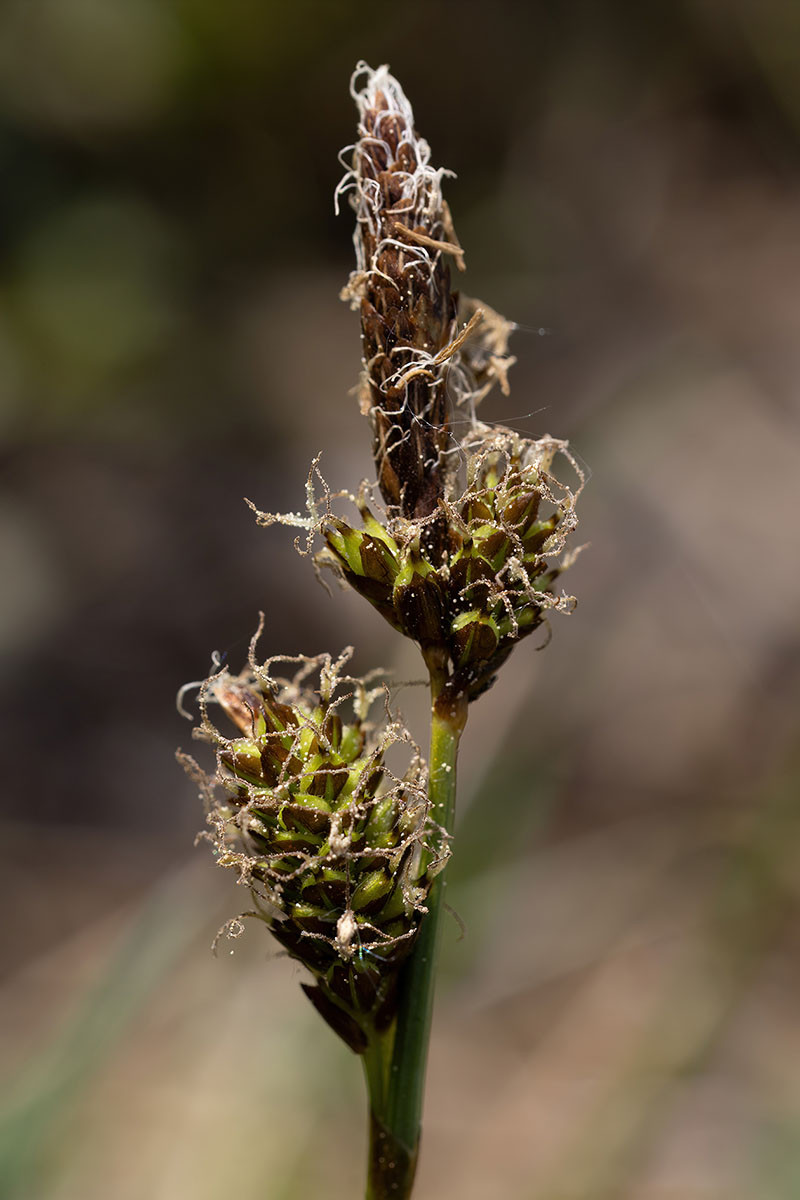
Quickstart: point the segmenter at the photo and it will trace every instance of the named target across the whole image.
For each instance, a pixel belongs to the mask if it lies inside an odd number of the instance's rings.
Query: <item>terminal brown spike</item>
[[[390,512],[410,519],[425,518],[435,511],[445,491],[446,456],[449,440],[447,401],[447,349],[457,335],[457,297],[451,292],[448,253],[460,263],[462,258],[441,193],[441,171],[430,167],[428,144],[415,133],[413,112],[399,85],[385,67],[368,73],[365,88],[354,92],[360,116],[352,170],[345,183],[353,186],[357,225],[355,237],[358,267],[351,279],[347,294],[360,305],[364,367],[364,401],[373,423],[373,448],[379,485]]]

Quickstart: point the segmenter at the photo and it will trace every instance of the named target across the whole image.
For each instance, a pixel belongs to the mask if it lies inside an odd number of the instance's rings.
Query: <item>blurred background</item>
[[[448,923],[430,1071],[418,1199],[649,1200],[789,1200],[800,1195],[800,844],[798,840],[800,367],[800,8],[790,0],[597,0],[385,5],[227,0],[6,0],[0,9],[0,502],[3,773],[0,998],[0,1193],[16,1200],[287,1200],[360,1195],[365,1142],[361,1071],[299,993],[300,974],[256,927],[212,957],[215,931],[248,900],[193,839],[202,819],[195,789],[172,760],[191,735],[172,699],[181,682],[205,676],[215,649],[239,667],[261,608],[266,609],[263,653],[357,649],[357,668],[383,665],[408,682],[397,700],[422,739],[426,706],[418,657],[355,595],[323,592],[284,529],[258,530],[243,497],[270,511],[302,507],[306,467],[320,449],[330,485],[351,487],[370,472],[369,437],[351,394],[360,367],[357,319],[336,297],[351,268],[351,214],[333,215],[338,150],[355,136],[348,78],[358,58],[392,64],[438,162],[458,173],[446,190],[469,265],[463,288],[518,322],[511,396],[487,398],[483,415],[531,434],[568,436],[592,478],[582,500],[582,540],[592,543],[567,580],[581,602],[573,618],[557,618],[546,654],[525,642],[472,713],[463,758],[450,901],[467,931]]]

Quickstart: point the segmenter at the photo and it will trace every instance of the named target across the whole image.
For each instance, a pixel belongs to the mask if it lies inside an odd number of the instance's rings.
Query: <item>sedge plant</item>
[[[234,869],[253,897],[252,911],[311,976],[304,990],[319,1013],[363,1062],[371,1112],[367,1200],[403,1200],[411,1195],[417,1162],[445,871],[452,848],[458,749],[471,704],[489,688],[517,642],[545,624],[551,611],[569,612],[576,601],[556,590],[556,581],[573,556],[565,552],[583,479],[566,443],[547,436],[535,440],[476,419],[476,405],[495,383],[508,392],[510,322],[452,289],[450,264],[463,271],[465,261],[441,187],[447,171],[431,166],[429,145],[416,133],[411,105],[386,65],[374,70],[360,63],[350,86],[359,114],[357,142],[345,152],[347,169],[335,199],[348,195],[355,213],[356,267],[341,294],[360,315],[363,353],[360,406],[370,425],[376,480],[353,492],[330,492],[315,460],[306,483],[306,514],[256,514],[261,524],[285,523],[302,531],[297,547],[375,607],[394,629],[418,644],[430,682],[431,720],[428,762],[388,705],[386,687],[347,672],[351,654],[259,661],[254,637],[244,672],[217,671],[199,687],[201,721],[194,734],[215,747],[216,769],[211,775],[183,755],[205,798],[209,837],[219,864]],[[558,480],[553,468],[558,457],[576,474],[573,488]],[[453,413],[459,409],[469,433],[458,441],[453,434]],[[404,769],[389,768],[399,750],[405,757]]]

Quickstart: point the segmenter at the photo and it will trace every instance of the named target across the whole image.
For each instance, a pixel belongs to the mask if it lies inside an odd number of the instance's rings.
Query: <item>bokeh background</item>
[[[800,846],[798,842],[800,373],[800,8],[790,0],[595,0],[385,5],[227,0],[6,0],[0,11],[0,505],[3,740],[0,1193],[16,1200],[350,1199],[360,1194],[365,1140],[360,1069],[301,997],[298,972],[257,928],[211,956],[214,933],[247,899],[192,840],[201,820],[196,794],[172,759],[191,737],[172,700],[180,683],[206,675],[214,648],[238,665],[262,607],[265,653],[357,649],[357,666],[395,671],[401,709],[425,736],[419,660],[355,595],[324,593],[282,529],[258,530],[242,497],[268,509],[301,508],[308,461],[320,450],[332,486],[352,486],[370,471],[369,438],[350,391],[360,366],[356,319],[336,297],[351,267],[350,217],[333,215],[338,149],[354,137],[348,79],[357,59],[392,63],[438,161],[458,173],[446,190],[469,265],[464,287],[518,322],[511,396],[487,399],[484,415],[534,435],[568,436],[591,476],[581,507],[586,551],[568,578],[581,603],[540,656],[526,641],[469,718],[449,900],[466,928],[448,924],[431,1064],[418,1200],[789,1200],[800,1195]]]

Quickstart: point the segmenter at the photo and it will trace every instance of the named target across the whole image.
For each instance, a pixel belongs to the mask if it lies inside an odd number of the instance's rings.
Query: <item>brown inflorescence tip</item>
[[[391,512],[414,520],[434,513],[444,490],[445,457],[449,440],[446,393],[448,349],[457,337],[457,297],[451,292],[448,254],[463,266],[463,259],[441,191],[442,169],[431,168],[429,146],[415,132],[413,111],[399,84],[384,66],[373,70],[359,63],[351,88],[359,110],[358,137],[350,170],[339,190],[352,189],[357,222],[355,238],[357,265],[345,293],[360,308],[364,364],[363,407],[371,414],[374,437],[373,451],[380,490]]]

